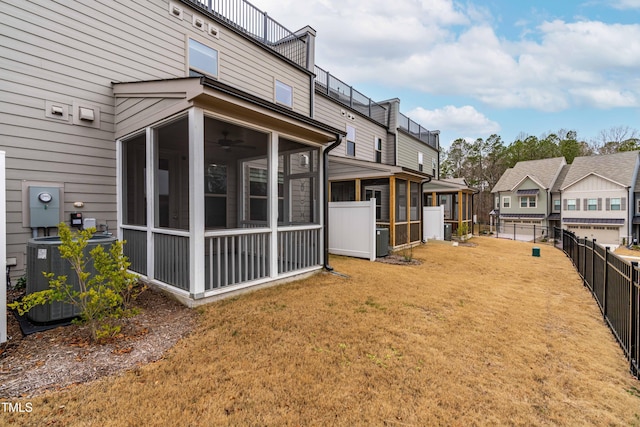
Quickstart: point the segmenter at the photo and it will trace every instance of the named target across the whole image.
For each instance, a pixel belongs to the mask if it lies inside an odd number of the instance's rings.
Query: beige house
[[[132,263],[131,269],[192,305],[228,292],[320,269],[326,260],[324,249],[326,155],[347,132],[313,118],[314,78],[314,32],[309,26],[297,32],[290,32],[248,3],[238,0],[240,14],[211,9],[212,1],[83,2],[75,3],[36,1],[3,3],[2,33],[14,40],[10,49],[4,49],[0,134],[7,161],[7,256],[15,258],[14,277],[26,272],[25,246],[29,237],[53,234],[60,221],[80,226],[89,218],[102,232],[112,232],[127,241],[126,252]]]
[[[16,259],[11,273],[15,280],[27,270],[26,247],[29,238],[55,235],[60,221],[78,227],[95,225],[99,232],[111,233],[128,242],[124,247],[133,271],[192,305],[248,288],[318,270],[327,265],[327,201],[348,191],[353,200],[379,199],[379,226],[390,228],[390,246],[399,246],[421,240],[421,184],[437,176],[439,136],[399,113],[399,99],[376,103],[339,83],[315,65],[315,31],[308,26],[292,32],[244,0],[149,0],[145,2],[56,2],[36,0],[2,3],[1,32],[13,41],[2,53],[3,79],[0,88],[0,151],[6,151],[7,223],[7,258]]]
[[[389,229],[389,247],[396,248],[421,242],[422,236],[422,185],[438,176],[439,162],[439,131],[430,131],[401,113],[399,99],[375,102],[339,79],[316,66],[316,89],[315,93],[316,119],[346,132],[346,136],[341,144],[329,154],[330,202],[376,200],[376,227]]]

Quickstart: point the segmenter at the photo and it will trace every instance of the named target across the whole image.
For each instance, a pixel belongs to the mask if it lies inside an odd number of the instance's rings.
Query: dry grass
[[[541,257],[531,257],[531,244],[487,238],[474,238],[475,247],[429,244],[415,250],[413,256],[425,262],[418,266],[399,266],[338,257],[332,259],[332,265],[350,278],[323,273],[306,280],[264,290],[204,307],[199,331],[178,343],[163,360],[114,378],[110,378],[32,399],[32,414],[1,414],[3,421],[35,425],[192,425],[418,425],[640,425],[640,384],[628,374],[628,366],[589,293],[584,288],[567,257],[554,248],[542,246]]]

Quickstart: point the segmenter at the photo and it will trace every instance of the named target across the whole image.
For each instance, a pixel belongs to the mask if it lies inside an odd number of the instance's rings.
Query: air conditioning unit
[[[389,252],[389,228],[376,228],[376,257],[381,257],[388,256]]]
[[[26,295],[49,288],[49,281],[42,272],[54,273],[55,277],[66,274],[69,283],[79,290],[79,286],[76,274],[71,268],[69,261],[61,257],[59,247],[62,243],[59,236],[52,237],[42,237],[30,239],[27,244],[27,274]],[[55,302],[48,304],[36,306],[27,313],[27,318],[31,321],[38,323],[48,323],[76,317],[80,314],[78,308],[72,305],[60,302]],[[87,244],[86,254],[99,244],[109,246],[116,241],[115,237],[109,236],[94,235]],[[93,275],[95,270],[90,262],[86,269]]]

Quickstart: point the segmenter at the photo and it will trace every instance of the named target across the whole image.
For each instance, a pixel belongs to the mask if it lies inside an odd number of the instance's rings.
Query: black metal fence
[[[554,228],[540,225],[513,223],[500,223],[491,225],[487,224],[478,224],[478,233],[482,235],[487,235],[500,238],[520,241],[524,241],[536,243],[553,243],[554,239]]]
[[[609,248],[598,245],[595,239],[591,240],[578,238],[575,234],[567,230],[555,228],[553,233],[559,237],[556,241],[556,246],[564,251],[571,260],[582,278],[585,286],[590,290],[600,309],[604,318],[629,361],[631,374],[640,379],[640,368],[639,364],[640,356],[640,278],[638,262],[630,262],[610,252]]]

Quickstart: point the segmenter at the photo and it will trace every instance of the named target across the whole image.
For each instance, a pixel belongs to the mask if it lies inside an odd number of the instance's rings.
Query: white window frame
[[[554,199],[553,202],[553,211],[561,211],[562,206],[561,199]]]
[[[567,201],[567,211],[577,211],[577,199],[566,199]]]
[[[355,157],[356,155],[356,128],[353,126],[347,124],[346,127],[347,136],[347,140],[345,148],[345,154],[350,157]],[[350,147],[353,147],[353,152],[351,155],[350,151]]]
[[[612,211],[619,211],[621,210],[622,202],[622,198],[611,198],[610,201],[609,209]],[[618,207],[614,209],[614,206],[616,206]],[[614,201],[617,201],[617,203],[614,203]]]
[[[598,199],[596,198],[588,198],[587,201],[587,211],[597,211],[598,209]]]
[[[374,161],[377,163],[382,163],[382,138],[378,137],[374,137],[374,150],[375,148],[374,157],[375,155]]]
[[[519,202],[520,208],[536,208],[537,206],[537,196],[520,196],[519,198]],[[526,199],[526,203],[523,207],[523,201],[525,201]]]
[[[274,81],[274,99],[277,104],[285,106],[293,109],[293,104],[294,90],[293,86],[286,83],[276,78]],[[285,95],[286,100],[282,98],[282,95]]]
[[[418,152],[418,169],[419,171],[423,171],[424,155],[422,152]]]
[[[511,197],[509,196],[503,196],[502,201],[502,208],[511,208]]]
[[[217,79],[219,75],[219,51],[204,42],[193,37],[187,37],[186,47],[187,53],[187,75],[190,75],[191,71],[200,74]],[[204,55],[206,55],[205,49],[210,51],[214,54],[210,58],[215,62],[214,66],[215,70],[208,70],[200,68],[192,64],[192,42],[194,43],[193,47],[201,47],[206,48],[199,51]]]

